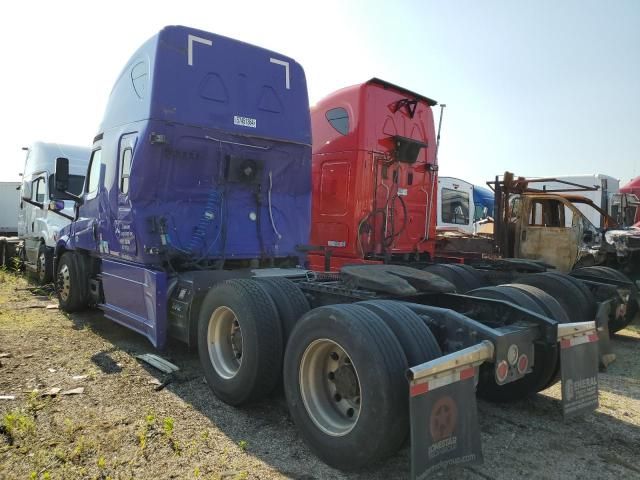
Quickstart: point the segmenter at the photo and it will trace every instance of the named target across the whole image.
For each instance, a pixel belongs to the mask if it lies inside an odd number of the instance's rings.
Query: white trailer
[[[0,236],[13,236],[17,234],[18,228],[18,220],[20,200],[20,195],[19,191],[20,187],[20,182],[0,182]]]

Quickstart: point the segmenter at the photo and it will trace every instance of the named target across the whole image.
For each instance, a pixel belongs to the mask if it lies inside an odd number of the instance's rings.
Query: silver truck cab
[[[52,143],[36,142],[26,149],[27,152],[20,193],[21,198],[18,222],[18,236],[22,242],[21,256],[27,271],[35,274],[39,282],[46,283],[51,282],[53,267],[53,253],[60,229],[69,223],[75,214],[73,201],[64,201],[64,208],[51,207],[51,202],[62,202],[53,195],[54,189],[51,184],[57,157],[69,158],[70,183],[69,190],[79,194],[82,190],[90,154],[90,148]]]

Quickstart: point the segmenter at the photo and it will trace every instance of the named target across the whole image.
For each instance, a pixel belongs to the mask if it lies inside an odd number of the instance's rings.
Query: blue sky
[[[115,1],[104,4],[60,0],[56,2],[20,2],[3,14],[0,42],[4,65],[0,103],[3,107],[0,180],[15,180],[24,160],[20,147],[36,140],[89,145],[98,127],[111,86],[125,61],[144,40],[167,24],[184,24],[247,41],[295,57],[305,68],[312,103],[339,88],[376,76],[446,103],[440,154],[441,173],[480,183],[509,170],[521,175],[544,176],[603,172],[626,181],[640,172],[640,1],[505,1],[331,1],[157,2],[152,3]]]

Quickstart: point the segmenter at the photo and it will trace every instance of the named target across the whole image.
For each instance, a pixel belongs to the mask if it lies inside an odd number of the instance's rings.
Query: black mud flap
[[[596,323],[598,338],[599,360],[599,365],[606,370],[607,366],[616,360],[616,356],[613,352],[611,345],[609,331],[609,323],[612,313],[615,308],[613,299],[599,303],[595,321]]]
[[[448,466],[482,462],[481,440],[477,416],[477,409],[475,391],[477,368],[469,367],[463,370],[451,373],[445,376],[420,382],[411,381],[410,391],[411,449],[411,479],[427,479],[433,471]]]
[[[560,343],[561,351],[562,401],[563,416],[566,419],[594,411],[598,406],[598,360],[599,356],[598,335],[593,331],[583,335],[562,339]]]

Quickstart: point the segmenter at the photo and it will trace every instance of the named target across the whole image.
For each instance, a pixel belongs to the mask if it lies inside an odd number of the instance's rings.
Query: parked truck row
[[[37,187],[23,187],[22,197],[67,220],[54,239],[52,272],[61,308],[69,313],[97,306],[107,318],[144,335],[160,350],[171,336],[197,349],[208,385],[221,400],[237,406],[264,398],[282,382],[291,417],[309,446],[327,463],[341,469],[359,469],[392,454],[410,438],[412,478],[426,478],[434,469],[482,460],[475,395],[503,403],[533,395],[562,379],[563,411],[567,417],[590,412],[598,405],[597,376],[600,338],[606,338],[609,326],[629,323],[637,311],[637,289],[622,273],[584,268],[569,275],[547,271],[537,263],[504,261],[504,268],[476,269],[466,264],[437,264],[436,239],[438,183],[437,141],[433,112],[437,101],[377,78],[333,93],[310,110],[303,67],[284,55],[204,31],[175,26],[165,28],[137,49],[118,77],[91,149],[76,158],[88,158],[87,169],[76,169],[71,152],[56,156],[54,169],[31,177]],[[38,271],[35,234],[24,260]],[[38,198],[40,177],[49,188]]]

